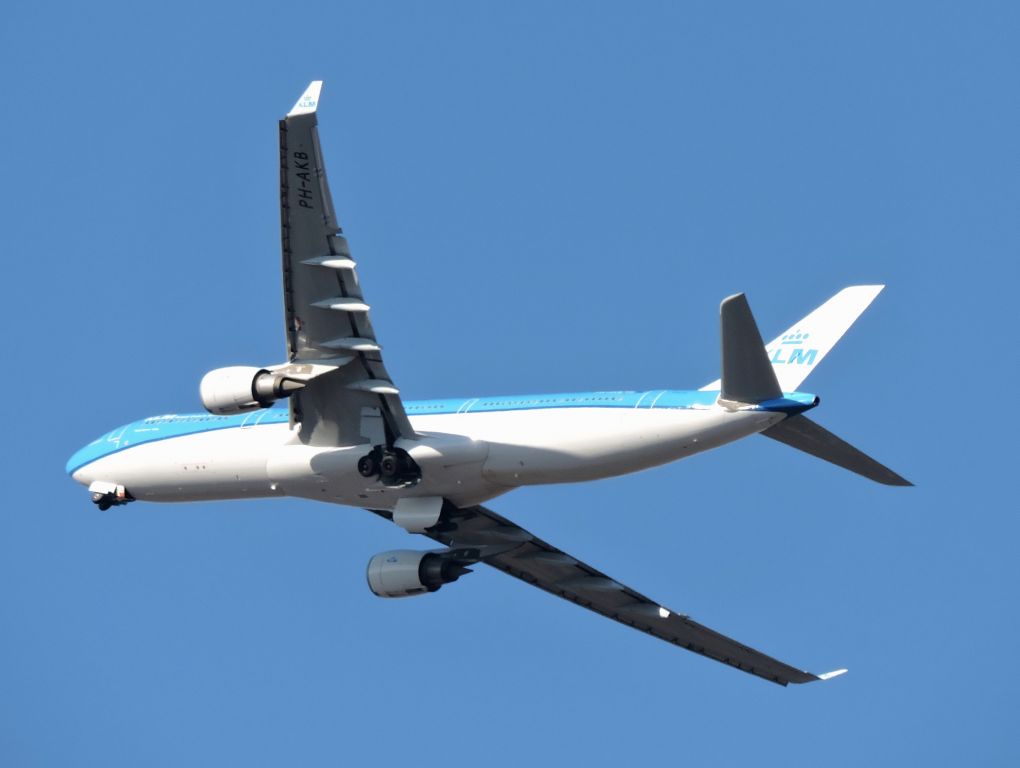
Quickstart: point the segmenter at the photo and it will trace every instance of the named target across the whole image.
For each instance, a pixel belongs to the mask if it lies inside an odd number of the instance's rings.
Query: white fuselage
[[[785,418],[785,412],[755,408],[731,410],[714,404],[691,407],[549,407],[446,413],[408,413],[419,439],[398,441],[421,468],[422,481],[412,486],[392,489],[359,474],[356,464],[371,446],[367,443],[345,447],[302,445],[295,430],[275,412],[276,418],[251,417],[228,419],[198,415],[154,417],[110,433],[83,449],[68,463],[74,479],[85,484],[100,480],[124,486],[135,500],[182,501],[279,496],[297,496],[353,506],[390,510],[401,496],[441,496],[460,506],[477,504],[523,485],[585,481],[633,472],[666,463],[757,433]],[[176,435],[183,423],[190,432]]]

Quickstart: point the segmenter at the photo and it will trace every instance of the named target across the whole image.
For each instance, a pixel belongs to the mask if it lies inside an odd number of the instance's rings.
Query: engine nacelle
[[[377,596],[391,598],[413,596],[436,591],[444,584],[455,581],[470,570],[443,553],[425,552],[410,550],[396,550],[377,554],[369,561],[367,571],[367,581],[372,592]]]
[[[305,384],[303,382],[295,381],[282,374],[250,366],[232,366],[212,370],[202,378],[200,385],[200,394],[203,405],[209,412],[219,415],[231,415],[267,407],[277,400],[288,396]]]

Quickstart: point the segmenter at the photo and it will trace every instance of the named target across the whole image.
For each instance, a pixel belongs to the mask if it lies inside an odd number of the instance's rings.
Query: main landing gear
[[[358,471],[364,478],[378,478],[383,485],[394,487],[402,487],[416,484],[421,478],[421,470],[405,450],[398,448],[387,448],[378,444],[367,454],[358,460]]]

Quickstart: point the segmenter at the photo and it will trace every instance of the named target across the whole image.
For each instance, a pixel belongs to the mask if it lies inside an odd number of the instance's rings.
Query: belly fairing
[[[284,445],[274,450],[267,462],[268,475],[283,494],[349,505],[379,509],[391,509],[402,496],[442,496],[461,506],[480,503],[506,492],[511,488],[487,480],[483,475],[483,465],[488,452],[488,444],[460,435],[437,433],[423,433],[418,441],[398,441],[397,446],[405,449],[421,469],[422,479],[417,485],[401,488],[387,488],[376,480],[363,478],[357,470],[357,462],[372,447],[368,443],[346,448],[326,448],[296,444]]]

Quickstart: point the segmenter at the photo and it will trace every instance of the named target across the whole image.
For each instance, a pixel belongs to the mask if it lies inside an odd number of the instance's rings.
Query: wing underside
[[[426,531],[425,535],[459,553],[467,560],[480,561],[520,580],[616,621],[678,646],[778,684],[803,683],[827,679],[845,671],[840,670],[822,675],[816,675],[793,667],[710,629],[681,614],[668,609],[549,544],[503,517],[482,506],[460,509],[446,502],[440,524]],[[387,518],[389,513],[376,511]]]
[[[368,441],[364,421],[382,419],[390,439],[415,437],[397,391],[385,367],[351,253],[335,215],[317,130],[317,110],[322,83],[314,81],[280,124],[281,233],[287,349],[290,362],[335,366],[335,370],[317,377],[291,399],[293,419],[302,424],[302,439],[312,445],[349,445]]]

